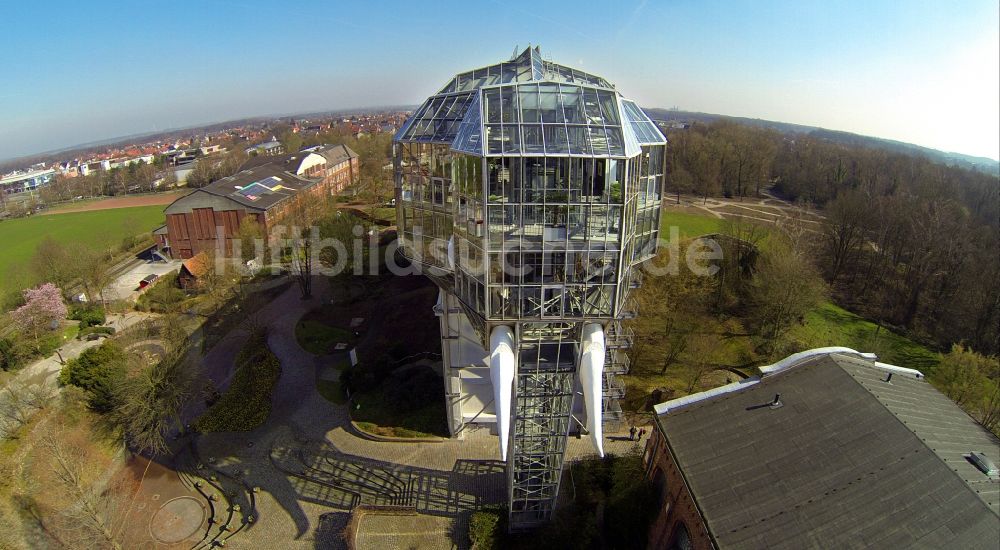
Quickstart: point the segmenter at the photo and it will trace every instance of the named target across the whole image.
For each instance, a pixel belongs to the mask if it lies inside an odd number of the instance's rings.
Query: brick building
[[[358,156],[346,146],[319,146],[313,150],[286,155],[250,158],[238,173],[195,190],[167,206],[165,236],[161,230],[157,237],[161,250],[175,258],[188,259],[202,251],[217,250],[219,237],[225,240],[224,250],[231,251],[231,240],[237,235],[242,221],[251,215],[265,230],[280,217],[295,196],[301,193],[311,193],[325,196],[339,193],[358,177]]]
[[[647,475],[660,490],[659,514],[650,530],[649,547],[670,549],[755,548],[1000,548],[1000,483],[995,475],[976,468],[970,453],[981,452],[994,464],[1000,463],[1000,441],[929,384],[918,371],[878,363],[873,356],[842,348],[826,348],[798,354],[761,370],[762,375],[656,406],[656,426],[643,454]]]

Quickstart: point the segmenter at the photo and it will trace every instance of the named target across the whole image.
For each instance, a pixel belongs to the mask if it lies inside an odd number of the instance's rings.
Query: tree
[[[826,252],[830,262],[829,273],[829,280],[834,283],[845,268],[853,264],[865,241],[866,223],[871,217],[868,199],[861,192],[854,191],[842,193],[826,207],[825,242]]]
[[[766,253],[760,257],[749,290],[750,317],[756,329],[760,349],[766,353],[773,352],[781,336],[796,322],[801,320],[807,312],[822,302],[826,294],[826,287],[816,270],[803,253],[795,251],[786,243],[773,239]]]
[[[932,381],[941,388],[943,392],[976,419],[985,427],[995,433],[1000,432],[1000,358],[982,355],[960,344],[954,344],[949,353],[942,356],[940,364],[932,373]]]
[[[322,212],[323,205],[319,198],[313,194],[307,192],[300,194],[293,199],[281,221],[290,226],[291,232],[287,248],[289,268],[299,286],[303,300],[311,297],[314,252],[313,247],[313,241],[318,232],[318,228],[314,231],[315,224]]]
[[[692,336],[687,355],[686,367],[682,373],[682,380],[686,383],[685,392],[689,394],[695,392],[705,375],[713,371],[719,367],[719,360],[722,343],[714,334],[699,333]]]
[[[22,292],[26,303],[11,313],[11,318],[19,325],[21,330],[30,336],[35,344],[36,351],[40,349],[39,342],[42,335],[58,327],[59,322],[66,317],[68,311],[64,303],[60,289],[50,282],[33,289],[27,289]]]
[[[63,245],[48,235],[36,246],[35,252],[30,261],[30,266],[33,273],[41,280],[49,281],[66,290],[79,276],[79,266],[76,255]]]
[[[63,385],[73,385],[88,391],[88,406],[97,413],[107,413],[118,407],[118,389],[127,377],[129,358],[123,349],[114,341],[106,341],[100,345],[86,349],[76,358],[68,360],[59,375],[59,382]]]
[[[87,467],[90,461],[88,454],[83,448],[67,444],[63,435],[51,430],[41,438],[40,444],[45,449],[57,484],[67,497],[68,505],[47,519],[58,539],[67,547],[88,548],[108,548],[119,550],[123,548],[120,531],[131,495],[136,491],[134,484],[127,482],[119,482],[101,490],[88,481]]]
[[[213,181],[213,171],[212,161],[208,159],[203,158],[196,161],[194,167],[187,177],[185,182],[188,188],[200,188],[205,186]]]
[[[261,225],[257,221],[256,217],[248,215],[241,220],[237,231],[237,237],[240,242],[240,256],[244,264],[255,259],[263,263],[269,257],[267,250],[266,236]]]
[[[80,284],[88,301],[92,302],[99,301],[104,302],[103,294],[104,290],[110,283],[112,278],[107,268],[110,260],[109,256],[98,250],[86,247],[82,247],[75,252],[76,263]]]
[[[194,393],[197,372],[188,359],[186,347],[182,347],[152,365],[141,369],[137,375],[127,378],[117,391],[118,406],[112,411],[113,422],[118,428],[131,448],[157,455],[165,452],[169,449],[165,437],[172,425],[179,430],[184,429],[179,415]]]
[[[280,141],[284,146],[284,150],[288,153],[294,153],[299,151],[303,144],[303,138],[297,133],[289,129],[281,136]]]

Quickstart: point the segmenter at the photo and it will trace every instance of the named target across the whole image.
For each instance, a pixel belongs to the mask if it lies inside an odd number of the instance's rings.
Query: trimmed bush
[[[82,329],[95,326],[102,325],[106,322],[106,318],[105,311],[99,306],[79,304],[72,306],[69,317],[71,319],[80,321],[80,328]]]
[[[261,331],[251,336],[236,358],[236,369],[229,387],[225,392],[193,425],[196,430],[203,432],[249,431],[264,423],[269,416],[272,404],[272,390],[280,377],[281,369],[280,361],[267,347],[265,334]]]

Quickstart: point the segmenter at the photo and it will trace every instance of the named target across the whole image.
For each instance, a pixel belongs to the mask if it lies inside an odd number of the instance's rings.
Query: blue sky
[[[0,159],[112,137],[257,115],[418,103],[456,72],[506,59],[517,45],[540,44],[545,57],[604,76],[645,107],[669,107],[806,124],[901,140],[944,150],[1000,158],[1000,12],[996,0],[957,2],[850,1],[716,2],[712,0],[567,2],[470,1],[458,2],[258,2],[253,0],[185,1],[155,4],[93,1],[87,2],[4,2],[0,13]]]

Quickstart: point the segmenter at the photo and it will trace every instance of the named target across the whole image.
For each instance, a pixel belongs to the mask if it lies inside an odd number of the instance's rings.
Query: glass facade
[[[553,507],[573,405],[580,328],[584,322],[608,326],[632,314],[627,294],[634,285],[633,267],[655,254],[664,173],[665,137],[635,103],[626,99],[603,78],[543,60],[538,49],[529,48],[509,61],[459,74],[420,107],[398,132],[394,143],[399,237],[403,253],[418,265],[435,268],[434,281],[456,297],[487,348],[490,328],[499,324],[517,327],[519,354],[510,466],[512,523],[546,520]],[[620,382],[611,374],[604,379],[611,398],[620,393]]]

